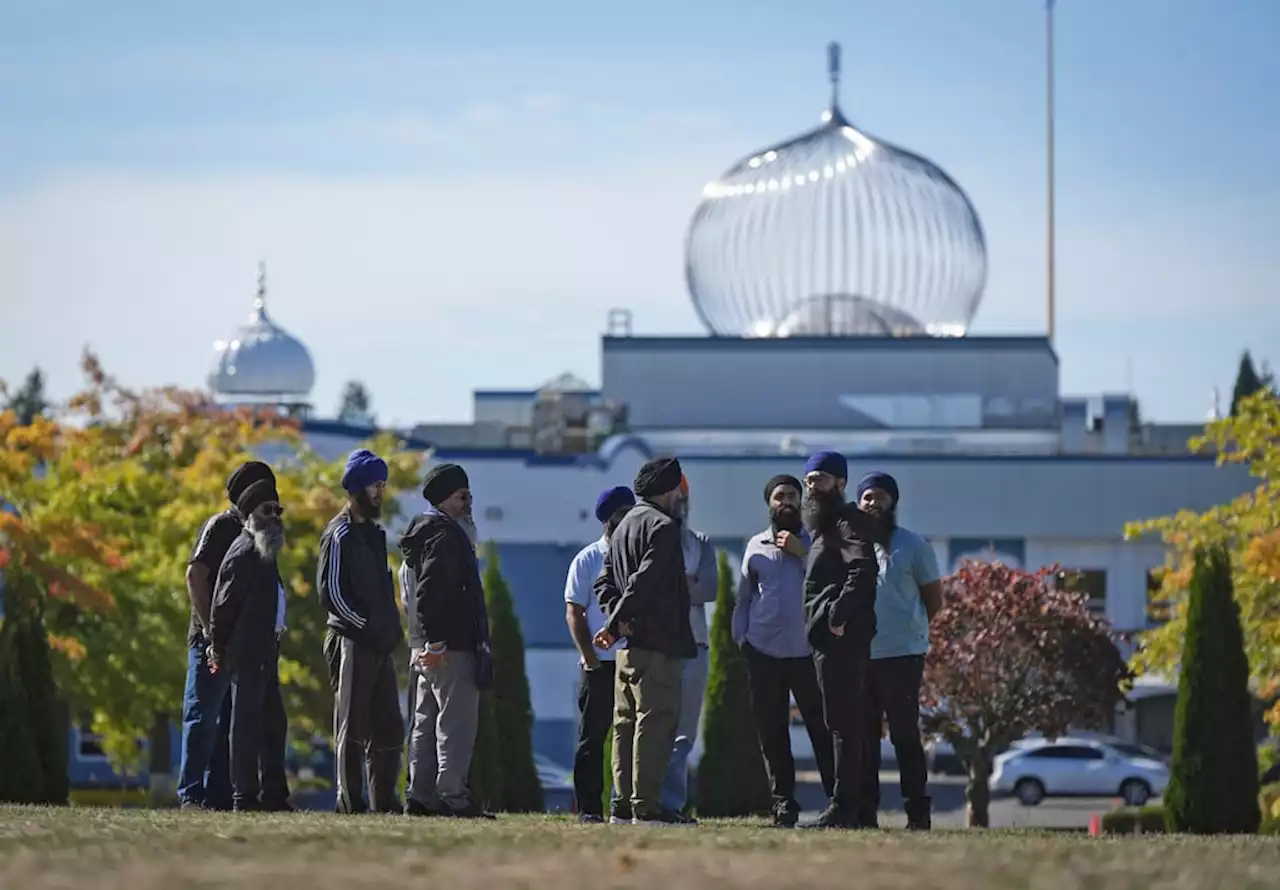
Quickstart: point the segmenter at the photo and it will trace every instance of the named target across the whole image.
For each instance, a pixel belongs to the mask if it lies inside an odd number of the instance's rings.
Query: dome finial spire
[[[839,105],[839,88],[841,69],[841,48],[838,42],[832,41],[828,46],[828,73],[832,88],[831,105],[830,109],[834,117]]]
[[[255,303],[255,308],[260,309],[265,308],[267,287],[266,289],[266,282],[267,276],[265,260],[260,259],[258,263],[257,272],[257,289]]]

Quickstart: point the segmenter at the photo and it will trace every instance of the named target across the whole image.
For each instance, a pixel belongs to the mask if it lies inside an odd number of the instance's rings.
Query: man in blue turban
[[[364,448],[350,454],[341,480],[348,502],[330,522],[321,536],[317,575],[318,597],[328,613],[324,650],[335,700],[334,749],[338,812],[355,813],[371,809],[384,813],[401,812],[396,790],[404,735],[394,655],[404,636],[389,566],[385,530],[375,521],[380,515],[388,472],[386,461]],[[368,776],[368,800],[363,796],[364,775]]]

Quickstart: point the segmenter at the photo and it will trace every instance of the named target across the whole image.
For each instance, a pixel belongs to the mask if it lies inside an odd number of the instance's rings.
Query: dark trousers
[[[595,670],[580,672],[578,703],[579,715],[578,738],[573,767],[574,792],[578,811],[583,814],[603,815],[604,775],[604,746],[613,721],[614,705],[615,661],[602,659]]]
[[[269,808],[287,804],[290,795],[286,772],[286,754],[288,742],[288,729],[287,716],[279,680],[278,654],[267,666],[264,676],[265,683],[262,730],[262,744],[259,760],[262,788],[262,803]]]
[[[178,785],[178,797],[183,804],[228,810],[233,803],[229,765],[229,733],[231,718],[231,702],[228,693],[230,678],[225,674],[213,674],[209,672],[204,642],[189,647],[187,673],[183,699],[181,749]]]
[[[834,758],[832,740],[826,724],[814,659],[810,657],[778,658],[760,652],[748,644],[742,646],[745,659],[752,704],[759,742],[770,784],[775,810],[785,807],[799,809],[795,797],[795,766],[790,743],[790,698],[793,694],[811,741],[825,793],[831,798],[834,784]]]
[[[866,725],[866,681],[870,659],[870,638],[854,636],[847,629],[845,637],[833,639],[823,652],[815,652],[814,659],[826,723],[831,735],[834,761],[832,801],[849,819],[856,817],[863,771]]]
[[[380,653],[329,630],[326,634],[324,649],[334,696],[335,769],[338,795],[337,810],[346,813],[365,812],[370,806],[377,812],[401,812],[396,792],[404,740],[404,719],[400,709],[394,652]],[[367,804],[363,792],[366,777],[369,792]]]
[[[261,794],[260,769],[263,741],[264,711],[269,676],[275,675],[274,664],[264,662],[239,667],[231,672],[231,693],[232,711],[230,741],[230,763],[234,805],[238,808],[253,808],[258,806]]]
[[[867,749],[864,763],[859,814],[861,818],[874,818],[880,803],[879,773],[881,764],[880,747],[886,720],[900,771],[900,786],[906,813],[911,820],[927,815],[929,807],[927,795],[927,767],[919,726],[919,698],[924,666],[924,656],[905,656],[870,661],[867,686]]]

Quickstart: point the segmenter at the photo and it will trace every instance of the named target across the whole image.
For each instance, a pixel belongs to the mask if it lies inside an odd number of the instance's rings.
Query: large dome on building
[[[314,384],[315,372],[311,356],[304,345],[277,325],[267,313],[265,264],[259,264],[257,293],[249,319],[229,340],[214,342],[215,353],[207,384],[220,401],[271,401],[285,404],[304,403]]]
[[[926,159],[857,130],[843,115],[838,104],[839,46],[829,46],[832,101],[819,128],[748,156],[707,186],[686,237],[686,280],[695,308],[711,334],[725,336],[964,335],[976,313],[986,280],[986,244],[980,220],[964,192],[944,171]]]

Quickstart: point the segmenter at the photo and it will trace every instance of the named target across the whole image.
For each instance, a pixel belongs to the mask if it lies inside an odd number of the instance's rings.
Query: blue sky
[[[90,343],[113,372],[133,384],[202,383],[214,339],[228,335],[248,314],[257,259],[267,258],[274,317],[309,345],[318,369],[315,403],[328,414],[345,379],[364,378],[383,421],[466,418],[472,387],[529,387],[566,369],[598,381],[598,336],[613,305],[633,308],[637,334],[699,333],[682,281],[682,238],[702,186],[747,153],[814,126],[826,100],[825,43],[844,43],[844,110],[858,126],[935,160],[967,189],[987,229],[990,277],[973,333],[1036,333],[1044,330],[1043,0],[957,0],[587,3],[300,2],[193,4],[17,0],[0,9],[0,376],[15,381],[39,362],[58,396],[74,391],[78,351]],[[1229,391],[1241,348],[1280,363],[1280,179],[1277,172],[1280,5],[1263,0],[1058,0],[1058,338],[1064,394],[1135,390],[1149,418],[1198,420],[1215,384]]]

